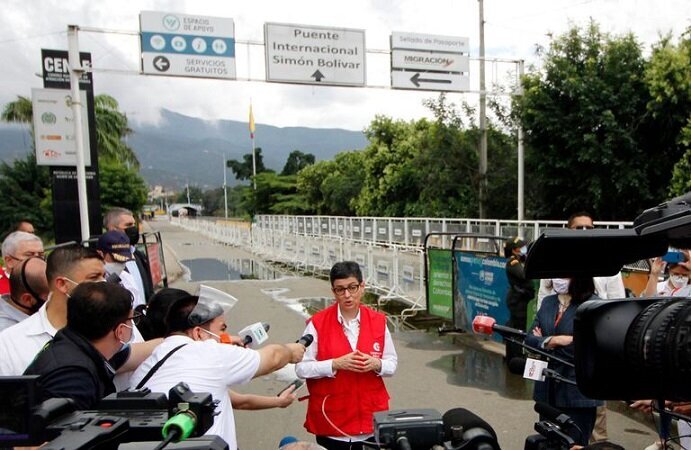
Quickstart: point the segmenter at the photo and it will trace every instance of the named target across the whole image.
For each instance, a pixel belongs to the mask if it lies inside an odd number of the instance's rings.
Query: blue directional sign
[[[143,11],[140,15],[142,70],[144,74],[231,79],[236,79],[234,24],[233,19],[157,12]]]

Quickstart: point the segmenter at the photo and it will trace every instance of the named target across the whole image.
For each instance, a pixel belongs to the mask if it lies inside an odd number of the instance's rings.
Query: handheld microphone
[[[244,346],[252,348],[260,345],[265,342],[269,338],[267,333],[271,326],[267,323],[258,322],[253,324],[252,324],[239,331],[238,335],[242,338],[242,342]]]
[[[525,358],[518,357],[514,357],[509,361],[508,365],[508,369],[510,373],[517,375],[523,375],[525,368],[527,362]]]
[[[296,343],[302,344],[303,346],[308,347],[311,345],[314,339],[312,334],[306,334],[296,341]]]
[[[496,320],[490,316],[479,315],[475,317],[472,323],[473,331],[477,334],[482,334],[491,335],[494,331],[505,338],[509,337],[511,338],[524,339],[527,333],[521,330],[496,324]]]

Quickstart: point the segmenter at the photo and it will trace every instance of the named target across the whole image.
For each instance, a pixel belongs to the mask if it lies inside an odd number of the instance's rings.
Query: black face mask
[[[134,226],[129,227],[124,230],[130,241],[130,244],[133,246],[137,244],[139,240],[140,236],[138,228],[135,224]]]

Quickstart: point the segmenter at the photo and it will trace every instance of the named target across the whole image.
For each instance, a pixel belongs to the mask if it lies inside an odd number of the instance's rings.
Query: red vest
[[[341,436],[343,431],[349,435],[369,434],[373,432],[373,413],[389,409],[389,396],[381,377],[374,372],[358,373],[339,369],[334,378],[328,377],[307,380],[310,395],[305,427],[311,433],[322,436]],[[338,319],[338,306],[335,304],[310,318],[317,331],[318,341],[317,360],[325,360],[337,358],[353,351]],[[381,359],[384,350],[386,323],[385,315],[372,310],[366,307],[360,306],[360,330],[356,349]],[[324,416],[324,412],[332,423],[336,425],[342,432],[333,427]]]

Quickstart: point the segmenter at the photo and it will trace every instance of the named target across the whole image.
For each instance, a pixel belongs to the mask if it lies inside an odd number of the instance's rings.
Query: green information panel
[[[435,249],[427,249],[428,265],[428,281],[427,304],[427,310],[429,314],[452,320],[453,320],[453,291],[452,287],[453,271],[452,255],[451,250]]]

